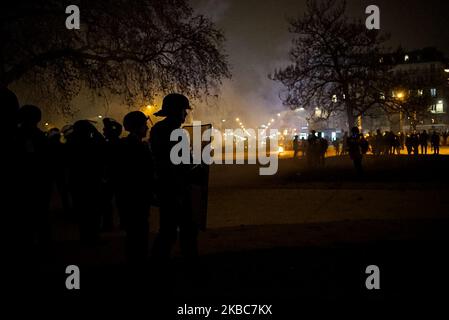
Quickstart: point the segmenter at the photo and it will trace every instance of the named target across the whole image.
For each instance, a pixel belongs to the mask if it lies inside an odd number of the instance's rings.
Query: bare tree
[[[281,82],[285,87],[286,95],[281,97],[285,105],[295,108],[302,107],[319,117],[329,117],[339,112],[343,112],[347,117],[349,127],[355,125],[357,117],[362,115],[374,105],[386,103],[387,98],[383,93],[386,89],[384,80],[388,78],[389,68],[384,64],[379,63],[384,50],[383,45],[387,37],[375,30],[368,30],[363,22],[349,19],[345,14],[346,5],[345,1],[329,0],[320,1],[311,0],[307,1],[307,10],[303,17],[290,20],[290,31],[295,36],[290,54],[291,64],[284,68],[276,71],[269,78]]]
[[[402,78],[397,86],[395,86],[394,97],[390,100],[388,104],[384,105],[384,109],[388,115],[400,115],[400,121],[402,125],[408,124],[412,130],[416,130],[419,124],[430,118],[431,114],[431,106],[437,103],[436,98],[431,96],[430,89],[425,86],[416,85],[416,82],[412,82],[405,78]],[[421,88],[426,88],[425,90]]]
[[[71,112],[70,102],[84,88],[99,95],[115,94],[122,97],[129,106],[142,101],[150,102],[159,93],[177,91],[196,97],[209,94],[220,85],[223,78],[230,76],[226,56],[223,51],[224,35],[205,16],[195,14],[185,0],[103,0],[87,1],[41,0],[16,0],[8,4],[8,8],[2,8],[0,21],[2,41],[0,79],[2,87],[27,81],[40,97],[49,97],[48,102],[64,113]],[[65,23],[67,16],[65,9],[68,4],[78,4],[81,14],[81,30],[66,30]]]

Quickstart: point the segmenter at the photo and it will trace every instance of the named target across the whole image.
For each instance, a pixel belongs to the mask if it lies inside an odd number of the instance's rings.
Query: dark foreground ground
[[[50,248],[36,252],[30,262],[39,272],[31,274],[32,293],[47,301],[54,301],[55,297],[70,301],[86,297],[95,304],[103,298],[110,301],[138,300],[148,307],[148,312],[163,315],[155,318],[200,319],[205,317],[180,317],[176,314],[178,306],[215,306],[219,313],[222,304],[271,304],[273,314],[287,320],[302,307],[314,303],[338,302],[342,306],[360,303],[432,302],[443,306],[449,297],[449,263],[447,258],[449,239],[448,189],[449,173],[449,157],[442,156],[438,158],[427,157],[410,159],[406,157],[374,159],[367,159],[365,177],[355,177],[347,158],[329,158],[324,170],[307,170],[301,161],[281,160],[279,174],[272,177],[259,177],[255,166],[214,166],[211,171],[209,214],[209,228],[199,236],[200,259],[194,262],[184,261],[175,251],[175,258],[167,264],[161,264],[151,260],[142,268],[131,268],[125,264],[123,250],[123,234],[117,231],[104,234],[101,243],[93,248],[80,248],[73,226],[60,218],[55,224],[55,241]],[[65,267],[70,264],[79,265],[81,272],[81,291],[68,291],[65,287]],[[380,269],[380,290],[367,290],[365,268],[370,265],[377,265]],[[153,232],[157,223],[157,210],[153,210],[151,223]],[[258,193],[263,204],[256,204]],[[220,315],[226,320],[236,317]]]

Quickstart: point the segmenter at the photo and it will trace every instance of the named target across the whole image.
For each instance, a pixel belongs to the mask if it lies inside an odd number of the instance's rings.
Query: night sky
[[[300,16],[304,13],[306,0],[192,0],[192,4],[197,11],[211,17],[224,32],[227,38],[226,46],[233,76],[231,81],[226,81],[222,89],[222,94],[216,103],[222,117],[231,118],[237,114],[242,118],[246,119],[247,125],[258,126],[273,114],[285,109],[278,98],[279,86],[267,78],[267,74],[273,72],[274,68],[282,66],[286,63],[291,39],[286,18]],[[379,6],[381,13],[381,29],[391,34],[390,46],[394,48],[400,45],[406,49],[417,49],[429,46],[435,46],[449,55],[449,1],[428,0],[424,1],[414,0],[349,1],[347,12],[349,16],[366,19],[365,9],[368,5],[375,4]],[[206,111],[200,116],[208,116]]]

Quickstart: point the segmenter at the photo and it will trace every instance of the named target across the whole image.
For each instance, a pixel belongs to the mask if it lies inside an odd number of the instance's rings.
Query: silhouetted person
[[[419,135],[415,133],[412,134],[412,139],[413,153],[416,157],[419,153]]]
[[[307,142],[303,136],[300,141],[300,150],[302,153],[302,157],[304,157],[306,152],[307,144]]]
[[[318,164],[319,160],[319,151],[320,147],[319,145],[318,138],[316,135],[316,131],[312,130],[308,137],[307,142],[307,149],[306,151],[307,163],[309,167],[310,168],[314,167]]]
[[[449,133],[446,129],[446,131],[444,131],[442,135],[443,141],[443,145],[445,146],[447,145],[447,141],[449,134]]]
[[[405,140],[406,150],[407,148],[407,153],[410,157],[412,155],[413,149],[413,135],[409,134],[408,134]]]
[[[134,111],[129,113],[125,116],[123,121],[124,129],[129,132],[128,136],[122,139],[120,143],[120,162],[117,167],[117,196],[117,205],[121,219],[121,223],[126,232],[125,246],[127,258],[130,263],[135,263],[139,264],[145,262],[149,254],[149,220],[153,178],[153,168],[151,152],[148,142],[142,141],[147,135],[149,129],[147,125],[148,117],[143,113],[139,111]]]
[[[431,143],[433,150],[434,155],[438,155],[439,154],[440,144],[440,138],[439,134],[435,131],[434,131],[431,137]]]
[[[333,142],[332,140],[332,144],[335,150],[336,156],[339,156],[340,154],[340,141],[337,137]]]
[[[66,167],[63,159],[65,159],[65,146],[61,140],[61,131],[57,128],[53,128],[48,131],[47,135],[49,154],[49,168],[51,176],[61,200],[63,209],[65,214],[69,213],[71,208],[70,206],[69,193],[67,185],[67,176]]]
[[[67,138],[67,143],[69,162],[69,181],[74,210],[79,223],[81,244],[86,245],[92,245],[96,243],[99,238],[101,205],[102,182],[104,171],[104,159],[102,158],[104,145],[104,139],[92,123],[87,120],[79,120],[73,124],[73,131]]]
[[[159,192],[160,202],[160,229],[154,245],[154,256],[160,258],[165,259],[170,257],[171,250],[177,238],[177,231],[179,227],[180,244],[182,253],[186,258],[194,258],[198,255],[197,242],[197,238],[198,228],[192,216],[192,212],[190,196],[190,185],[192,165],[186,164],[181,164],[177,165],[173,164],[170,158],[170,152],[173,146],[179,142],[170,140],[170,136],[173,130],[179,129],[186,118],[188,109],[190,109],[189,101],[185,96],[178,94],[169,94],[164,98],[161,110],[155,113],[155,115],[165,117],[165,119],[155,124],[152,129],[150,135],[151,147],[154,155],[157,178],[157,188]]]
[[[122,125],[116,121],[110,118],[103,118],[103,135],[105,139],[104,157],[105,161],[105,166],[102,193],[102,200],[103,202],[101,215],[102,219],[102,229],[105,231],[111,231],[113,228],[113,201],[117,187],[117,179],[115,171],[120,164],[119,162],[120,156],[120,136],[122,132]]]
[[[385,145],[386,149],[385,154],[390,155],[394,155],[395,153],[395,149],[396,141],[395,143],[396,138],[395,134],[391,131],[387,131],[384,137],[385,139]]]
[[[367,139],[362,135],[360,137],[360,147],[362,154],[362,155],[366,155],[369,150],[369,143]]]
[[[19,109],[18,116],[17,144],[18,156],[18,178],[20,182],[21,193],[22,197],[20,199],[21,213],[24,225],[24,236],[34,243],[47,244],[50,239],[50,226],[48,217],[48,213],[51,191],[51,185],[52,179],[48,164],[49,151],[47,138],[44,132],[39,129],[38,125],[41,120],[41,111],[38,107],[31,105],[25,105]]]
[[[406,138],[404,133],[402,132],[400,132],[399,135],[400,150],[403,150],[405,145],[405,138]]]
[[[300,150],[300,145],[299,136],[297,135],[295,135],[292,143],[293,145],[293,149],[294,153],[293,155],[293,159],[296,159],[297,157],[297,155]]]
[[[21,190],[21,183],[19,167],[17,161],[19,157],[16,146],[17,122],[17,116],[19,108],[19,103],[15,94],[11,91],[5,88],[0,88],[0,135],[2,158],[1,168],[2,178],[0,178],[2,198],[2,230],[5,241],[2,262],[4,269],[4,274],[9,276],[4,277],[5,292],[12,290],[18,287],[21,291],[24,286],[29,286],[27,272],[30,267],[29,262],[33,259],[28,255],[31,253],[29,249],[30,244],[29,237],[24,237],[24,223],[29,223],[24,218],[20,205],[23,201]]]
[[[358,175],[362,175],[363,173],[362,161],[363,157],[362,149],[361,144],[361,140],[360,133],[358,127],[353,127],[351,130],[351,135],[347,140],[347,150],[351,159],[353,162]]]
[[[382,133],[380,129],[378,129],[377,128],[376,133],[374,140],[373,150],[373,154],[377,156],[381,155],[384,149],[384,139]]]
[[[19,108],[19,104],[18,100],[16,96],[13,92],[6,88],[0,88],[0,112],[1,116],[0,137],[3,141],[8,142],[6,141],[13,142],[9,139],[14,135],[17,128],[17,117]]]
[[[342,142],[341,156],[342,155],[348,154],[347,153],[348,145],[347,147],[348,132],[347,134],[346,130],[343,135]]]
[[[427,154],[428,143],[429,137],[426,131],[427,130],[423,130],[423,131],[419,136],[419,142],[421,149],[421,154]]]
[[[328,147],[329,143],[328,143],[327,139],[326,139],[322,137],[322,134],[321,131],[318,135],[317,144],[318,162],[320,166],[324,167],[325,163],[325,157]]]

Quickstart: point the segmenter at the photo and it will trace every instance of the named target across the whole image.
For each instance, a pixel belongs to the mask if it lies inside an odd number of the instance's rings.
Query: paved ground
[[[63,292],[65,275],[62,271],[67,264],[79,264],[83,271],[84,292],[107,292],[116,295],[158,295],[157,301],[170,304],[163,309],[170,315],[178,303],[197,302],[223,303],[230,301],[237,303],[296,303],[307,300],[378,301],[425,297],[438,300],[446,297],[444,289],[449,283],[445,254],[449,240],[448,198],[449,156],[409,158],[405,156],[392,158],[367,158],[364,178],[356,177],[348,158],[328,158],[325,169],[309,170],[302,161],[281,160],[278,175],[260,178],[257,166],[215,166],[211,167],[208,230],[199,236],[200,260],[194,265],[186,264],[175,251],[176,258],[168,265],[161,266],[152,261],[140,272],[127,269],[123,257],[123,233],[117,232],[104,234],[102,243],[94,248],[79,248],[75,227],[59,219],[55,231],[56,243],[49,251],[38,254],[37,260],[41,271],[40,286],[46,286],[49,292]],[[364,286],[366,265],[377,264],[382,271],[382,291],[369,293]],[[157,224],[157,210],[153,210],[151,222],[153,232]]]

